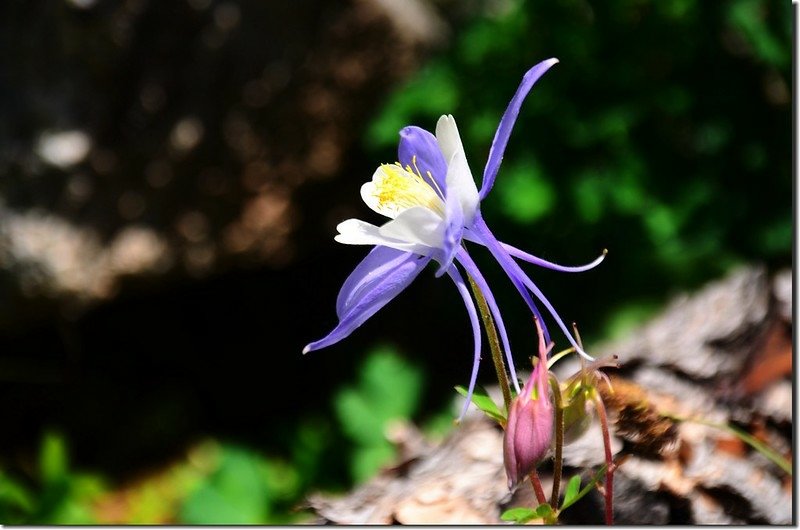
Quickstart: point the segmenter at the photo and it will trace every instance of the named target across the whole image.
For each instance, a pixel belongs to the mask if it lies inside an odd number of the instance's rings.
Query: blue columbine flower
[[[357,219],[350,219],[338,224],[335,241],[346,244],[375,246],[346,280],[338,296],[336,307],[340,323],[326,337],[305,346],[304,353],[331,345],[345,338],[409,285],[432,259],[438,263],[437,277],[447,273],[454,282],[465,304],[474,334],[474,356],[468,396],[462,414],[466,411],[476,382],[481,350],[481,335],[478,316],[468,289],[456,263],[474,280],[484,295],[500,334],[513,383],[519,393],[510,344],[500,312],[490,288],[463,244],[465,240],[483,245],[493,254],[544,329],[545,342],[550,342],[549,335],[531,293],[542,303],[578,352],[588,359],[593,359],[582,350],[548,300],[513,258],[558,271],[579,272],[593,268],[603,260],[604,254],[591,263],[576,267],[566,267],[543,260],[497,240],[487,226],[480,212],[480,203],[491,190],[513,127],[524,99],[535,83],[558,59],[549,59],[538,64],[527,72],[503,115],[492,144],[479,192],[471,174],[455,120],[451,115],[443,116],[437,122],[435,135],[414,125],[400,131],[399,162],[379,166],[371,180],[361,187],[361,196],[368,207],[391,220],[379,227]]]

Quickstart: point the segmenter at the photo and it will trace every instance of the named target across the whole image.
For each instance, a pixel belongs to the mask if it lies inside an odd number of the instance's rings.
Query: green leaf
[[[506,416],[488,394],[486,390],[481,386],[477,386],[474,391],[471,400],[477,407],[491,418],[504,423],[506,422]],[[459,385],[454,388],[461,395],[466,397],[469,391],[464,387]]]
[[[790,462],[781,455],[768,446],[759,441],[758,439],[743,431],[728,424],[725,429],[738,437],[743,441],[751,446],[767,458],[780,467],[790,476],[792,475],[792,467]]]
[[[268,497],[272,500],[285,500],[295,498],[299,493],[301,485],[300,478],[296,468],[290,464],[280,459],[274,458],[266,461],[263,466],[262,473],[262,477]]]
[[[538,506],[534,512],[536,518],[541,518],[548,522],[554,515],[553,510],[549,503],[543,503]]]
[[[525,524],[530,521],[536,519],[543,519],[548,521],[553,517],[554,513],[552,508],[547,502],[539,505],[536,509],[532,509],[524,507],[513,508],[506,511],[501,515],[501,519],[505,521],[511,521],[520,524]]]
[[[26,521],[26,517],[34,510],[35,504],[35,498],[23,485],[13,480],[9,477],[0,472],[0,520],[5,524],[22,524]]]
[[[501,516],[501,520],[506,521],[514,522],[518,524],[524,524],[536,518],[536,511],[532,509],[523,507],[517,507],[505,511]]]
[[[506,510],[500,517],[503,521],[512,521],[518,524],[525,524],[536,519],[543,519],[548,523],[552,522],[554,514],[552,505],[551,506],[546,502],[537,506],[535,510],[528,508],[511,508],[510,510]]]
[[[422,371],[400,356],[393,348],[379,347],[372,351],[361,367],[358,383],[338,391],[334,398],[334,407],[337,418],[346,436],[354,442],[350,462],[352,476],[358,483],[373,474],[394,455],[394,450],[385,437],[386,426],[393,420],[409,419],[417,409],[422,383]]]
[[[736,436],[759,452],[764,456],[780,467],[790,476],[792,476],[792,467],[790,462],[774,450],[751,435],[729,424],[721,424],[698,418],[686,418],[671,414],[663,414],[661,415],[676,421],[697,423],[726,431]]]
[[[181,522],[191,524],[262,524],[266,521],[268,506],[267,490],[259,470],[260,462],[257,456],[245,450],[236,448],[228,448],[224,453],[219,467],[204,484],[187,499],[181,509]]]
[[[591,491],[591,490],[596,484],[603,475],[606,469],[605,463],[598,471],[589,483],[575,496],[567,502],[565,493],[565,501],[561,508],[562,511],[575,503]]]
[[[790,60],[786,48],[771,30],[764,15],[762,3],[757,0],[740,0],[732,4],[728,14],[729,21],[738,31],[739,37],[744,37],[753,48],[759,58],[775,66],[783,66]]]
[[[562,508],[567,505],[571,505],[578,494],[580,489],[581,477],[578,475],[574,475],[569,481],[565,489],[564,499],[563,503]]]
[[[378,445],[365,446],[355,449],[352,454],[350,466],[353,479],[357,484],[365,481],[376,474],[384,464],[391,461],[396,452],[393,446],[388,441]]]
[[[337,417],[344,433],[352,441],[362,445],[377,444],[384,440],[383,429],[383,422],[385,418],[370,406],[370,399],[364,393],[352,388],[345,388],[337,393],[334,399],[334,405]]]
[[[362,371],[359,389],[364,396],[369,400],[371,407],[377,411],[384,419],[405,418],[409,417],[416,411],[422,384],[422,374],[420,369],[410,363],[391,347],[380,347],[373,350],[367,359]]]
[[[48,432],[43,439],[39,458],[39,462],[42,481],[50,484],[64,480],[66,480],[68,467],[66,449],[64,440],[59,434]]]
[[[391,348],[379,347],[372,351],[362,366],[358,383],[355,387],[347,387],[337,392],[333,402],[337,417],[343,430],[350,439],[362,445],[378,445],[385,442],[384,427],[389,420],[409,418],[416,410],[422,382],[422,375],[420,370],[406,361]]]

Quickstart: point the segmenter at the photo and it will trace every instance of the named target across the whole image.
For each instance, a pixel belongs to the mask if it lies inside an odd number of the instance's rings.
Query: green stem
[[[510,408],[512,399],[507,375],[498,337],[497,331],[484,296],[472,277],[468,275],[468,279],[476,299],[484,327],[486,330],[493,361],[502,393],[507,415]]]
[[[739,429],[727,424],[720,424],[698,418],[686,418],[668,413],[662,413],[661,415],[675,421],[684,422],[692,422],[723,430],[736,436],[759,452],[786,472],[790,476],[792,476],[792,467],[788,460],[768,446],[749,434]]]
[[[564,442],[564,415],[562,405],[562,399],[559,381],[551,372],[549,380],[553,392],[555,409],[555,429],[556,439],[554,455],[553,487],[551,497],[551,506],[557,507],[560,495],[560,484],[562,476],[562,472],[563,458],[562,454]]]
[[[568,354],[573,353],[576,351],[573,346],[556,354],[551,357],[548,361],[547,365],[549,369],[559,360]]]

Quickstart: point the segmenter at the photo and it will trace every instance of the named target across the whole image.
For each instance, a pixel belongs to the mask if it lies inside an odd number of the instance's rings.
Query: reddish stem
[[[605,498],[605,520],[607,525],[613,525],[613,475],[615,468],[611,451],[610,437],[609,433],[607,416],[605,407],[601,399],[595,397],[594,401],[597,409],[603,436],[606,464]]]
[[[547,502],[547,500],[540,480],[537,472],[535,469],[530,473],[529,477],[536,496],[539,504],[543,504]]]

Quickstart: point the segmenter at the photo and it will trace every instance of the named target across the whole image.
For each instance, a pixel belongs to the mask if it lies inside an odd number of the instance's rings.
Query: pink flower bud
[[[547,350],[539,323],[537,319],[536,323],[539,334],[539,361],[521,392],[512,402],[509,412],[504,438],[504,459],[509,488],[511,489],[528,476],[545,457],[552,441],[554,421],[554,410],[549,395],[547,381]]]

